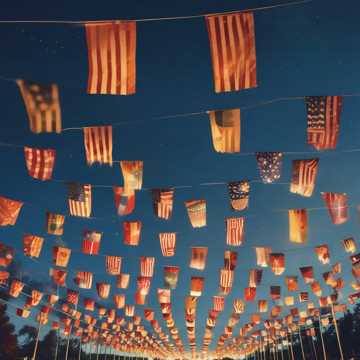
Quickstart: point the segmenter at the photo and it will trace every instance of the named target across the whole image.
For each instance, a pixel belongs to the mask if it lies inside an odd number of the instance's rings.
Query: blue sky
[[[211,141],[209,120],[206,114],[158,120],[159,116],[252,106],[271,99],[312,95],[335,95],[360,93],[357,1],[348,0],[346,10],[338,2],[319,0],[304,5],[255,12],[258,88],[239,92],[214,94],[208,39],[204,19],[149,22],[137,23],[137,93],[132,96],[90,96],[86,94],[87,74],[87,54],[84,27],[75,25],[0,24],[3,51],[0,56],[0,76],[12,79],[22,78],[42,83],[56,82],[59,86],[64,128],[126,122],[114,129],[114,160],[144,160],[144,188],[192,185],[191,189],[176,189],[173,217],[169,222],[156,219],[153,214],[150,191],[142,191],[136,195],[136,211],[125,219],[116,217],[112,188],[93,188],[93,220],[66,217],[63,241],[76,251],[80,251],[83,229],[92,229],[104,232],[101,248],[101,254],[115,254],[123,257],[123,271],[131,273],[131,286],[126,292],[129,303],[133,303],[140,256],[156,256],[156,268],[148,304],[155,309],[158,320],[163,324],[155,290],[162,285],[163,265],[177,265],[181,267],[178,286],[172,294],[173,314],[183,342],[187,344],[184,317],[184,297],[188,294],[191,275],[205,275],[205,290],[198,302],[196,332],[199,346],[201,346],[207,313],[210,309],[212,296],[217,294],[219,277],[225,246],[224,218],[235,215],[230,210],[226,185],[198,186],[205,182],[224,182],[246,179],[259,179],[255,156],[227,155],[214,153]],[[252,184],[249,209],[245,211],[246,221],[244,245],[238,249],[238,262],[233,290],[226,300],[226,306],[215,329],[214,344],[221,333],[231,313],[232,299],[243,296],[243,288],[248,284],[248,270],[256,266],[254,246],[271,246],[276,252],[286,250],[287,275],[299,275],[298,266],[314,265],[317,278],[331,267],[319,264],[312,249],[301,249],[288,241],[287,208],[316,208],[324,206],[320,191],[347,192],[352,206],[360,203],[358,152],[346,153],[340,151],[359,148],[358,137],[360,126],[357,115],[360,104],[360,97],[345,97],[337,150],[307,155],[285,155],[280,182],[288,183],[291,178],[291,160],[318,156],[320,160],[318,178],[314,194],[310,199],[289,193],[289,185],[274,185]],[[25,205],[15,227],[0,227],[0,241],[15,247],[24,273],[47,285],[51,251],[56,238],[45,233],[45,211],[68,214],[65,185],[60,182],[40,182],[28,177],[22,149],[1,147],[0,160],[3,165],[0,195],[24,201]],[[0,80],[2,101],[0,142],[38,147],[52,147],[58,151],[53,179],[105,185],[122,185],[120,166],[86,166],[82,131],[70,131],[57,135],[35,135],[29,131],[28,121],[19,91],[15,82]],[[187,0],[177,4],[161,1],[119,2],[115,1],[76,3],[67,1],[49,6],[25,2],[14,1],[1,12],[0,19],[36,20],[42,19],[90,20],[143,18],[200,14],[251,8],[264,5],[262,1],[213,1],[199,2]],[[245,153],[260,151],[307,152],[315,150],[306,144],[306,117],[304,100],[291,100],[242,110],[241,151]],[[340,242],[344,237],[357,236],[359,227],[357,209],[351,208],[349,221],[345,225],[336,226],[332,224],[326,210],[310,211],[308,247],[326,243],[330,246],[332,264],[339,260],[344,262],[344,278],[350,283],[350,264]],[[76,252],[71,258],[69,266],[68,287],[76,288],[72,281],[75,269],[95,272],[95,281],[115,281],[105,273],[104,256],[90,257]],[[192,198],[207,199],[208,227],[199,229],[192,229],[183,202]],[[22,254],[22,236],[24,231],[45,237],[45,245],[38,264],[25,258]],[[142,220],[143,228],[140,246],[133,249],[122,244],[122,220]],[[176,255],[172,258],[162,258],[157,233],[168,231],[178,232]],[[188,267],[191,246],[209,246],[206,271],[200,272]],[[257,299],[268,297],[270,285],[284,285],[284,277],[274,277],[268,268],[264,273]],[[239,324],[244,324],[256,307],[250,304]],[[81,290],[82,295],[96,296],[94,291]],[[347,286],[343,292],[344,297],[352,290]],[[307,288],[301,280],[301,288]]]

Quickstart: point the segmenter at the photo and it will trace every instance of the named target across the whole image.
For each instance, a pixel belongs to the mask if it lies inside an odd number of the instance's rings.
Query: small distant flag
[[[307,96],[305,99],[307,111],[307,134],[308,144],[313,145],[315,149],[320,150],[334,149],[336,148],[340,124],[340,116],[342,108],[342,96]]]
[[[109,296],[111,287],[110,284],[101,282],[102,283],[96,283],[96,289],[99,297],[103,299],[107,299]]]
[[[91,189],[91,185],[89,184],[84,185],[76,183],[68,183],[68,201],[70,213],[73,216],[86,217],[90,217],[91,213],[92,203]]]
[[[49,234],[56,235],[62,235],[64,230],[64,225],[65,217],[64,215],[56,214],[49,212],[46,213],[47,221],[47,231]]]
[[[53,247],[53,260],[55,265],[60,267],[67,267],[71,255],[71,251],[72,252],[70,248],[60,247],[61,246],[57,246]]]
[[[215,151],[221,153],[235,153],[240,152],[240,109],[230,109],[232,110],[214,111],[209,112],[212,140]]]
[[[166,220],[170,219],[172,215],[173,205],[174,190],[172,189],[152,189],[153,206],[155,215],[159,218]]]
[[[133,190],[129,190],[125,192],[123,187],[118,187],[114,186],[113,189],[115,201],[115,205],[119,216],[123,216],[128,215],[132,213],[135,207],[135,191]]]
[[[92,94],[130,95],[135,93],[136,85],[136,21],[115,21],[117,22],[93,23],[89,23],[85,24],[88,52],[89,73],[88,74],[88,86],[87,93]]]
[[[164,257],[170,257],[175,255],[176,237],[176,233],[159,233],[159,237],[161,250]]]
[[[191,250],[191,257],[189,267],[195,269],[200,270],[204,270],[206,265],[206,261],[208,252],[208,248],[206,247],[192,247]]]
[[[23,247],[24,255],[26,256],[38,258],[40,254],[43,244],[44,239],[42,237],[26,234],[25,234],[23,238]]]
[[[86,289],[91,289],[92,285],[93,278],[93,274],[92,272],[82,271],[78,271],[74,281],[79,287],[79,288]]]
[[[138,246],[139,244],[142,225],[141,221],[134,221],[132,222],[123,222],[123,235],[124,243],[125,245]]]
[[[55,284],[61,286],[65,286],[67,274],[67,271],[63,270],[50,268],[49,273],[50,276]]]
[[[283,154],[280,152],[257,152],[256,155],[258,166],[260,172],[260,176],[263,183],[272,183],[277,180],[280,179],[282,166],[282,160]]]
[[[333,223],[333,224],[337,225],[345,223],[348,219],[348,215],[347,194],[344,193],[326,192],[321,193],[321,194],[328,208],[329,214]]]
[[[0,196],[0,226],[16,225],[15,224],[16,222],[21,209],[23,205],[23,203],[18,201],[9,199],[2,196]]]
[[[289,238],[291,242],[304,244],[307,240],[308,234],[308,224],[307,209],[288,209],[289,227]]]
[[[26,147],[24,147],[25,160],[27,169],[30,176],[36,179],[44,181],[51,179],[56,157],[56,150],[50,149],[41,149]]]
[[[106,256],[105,260],[106,270],[108,274],[113,275],[120,275],[121,271],[122,258],[118,256]]]
[[[56,84],[44,85],[22,80],[17,80],[17,83],[20,89],[28,116],[30,125],[30,129],[33,133],[52,132],[60,133],[62,129],[61,118],[61,113],[58,88]]]
[[[206,226],[206,200],[188,200],[190,201],[185,201],[185,205],[187,209],[188,215],[191,225],[195,228],[202,227]]]
[[[93,255],[97,255],[99,252],[100,245],[102,234],[103,233],[91,230],[85,230],[84,232],[82,244],[82,251],[84,254]]]
[[[149,257],[141,256],[140,259],[140,275],[144,277],[153,277],[154,270],[155,264],[155,257]]]
[[[264,267],[268,267],[270,263],[270,254],[272,253],[272,249],[268,247],[255,247],[256,256],[257,266]]]
[[[5,267],[9,266],[12,262],[15,254],[15,249],[3,243],[0,243],[0,267]]]
[[[226,227],[226,244],[232,246],[239,246],[243,244],[244,228],[245,218],[243,217],[239,217],[237,218],[229,218],[225,219]]]
[[[222,92],[237,91],[250,88],[257,86],[256,71],[256,59],[255,40],[254,19],[252,11],[243,13],[235,13],[223,15],[213,15],[205,17],[206,21],[210,44],[213,73],[215,88],[216,93]]]
[[[232,210],[236,211],[240,211],[245,209],[248,207],[250,190],[250,182],[246,180],[242,181],[238,181],[230,182],[228,184],[228,188],[230,199],[231,206]]]
[[[178,280],[178,276],[180,269],[178,266],[165,266],[164,269],[164,286],[169,288],[171,289],[175,289],[177,285]]]
[[[311,197],[315,186],[316,177],[317,177],[319,159],[308,159],[304,160],[293,160],[292,165],[292,178],[290,188],[290,192],[295,193],[301,195],[305,197]]]
[[[94,127],[86,127],[83,129],[84,137],[84,144],[85,148],[86,158],[88,165],[92,165],[96,162],[103,164],[108,164],[112,167],[113,158],[112,160],[113,145],[112,130],[112,126],[98,126]]]

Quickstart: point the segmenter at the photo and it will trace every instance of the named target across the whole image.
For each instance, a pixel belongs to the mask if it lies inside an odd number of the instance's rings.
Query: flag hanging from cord
[[[255,32],[254,25],[254,17],[252,12],[247,12],[243,13],[235,13],[223,15],[213,15],[205,17],[209,37],[215,90],[216,93],[222,92],[237,91],[244,89],[252,88],[257,86],[256,69]]]
[[[23,238],[23,247],[24,255],[26,256],[38,258],[40,255],[44,240],[44,238],[37,236],[26,234],[25,234]]]
[[[240,136],[241,132],[240,125],[240,109],[232,109],[230,110],[216,111],[212,111],[208,112],[210,120],[211,132],[213,145],[216,152],[223,153],[235,153],[240,152]]]
[[[128,193],[134,190],[141,190],[142,186],[143,176],[143,161],[137,160],[135,161],[120,161],[120,165],[124,181],[124,192]]]
[[[119,216],[123,216],[128,215],[132,213],[135,207],[135,191],[133,190],[129,190],[125,192],[123,187],[118,187],[114,186],[113,189],[115,201],[115,205]]]
[[[123,235],[124,243],[125,245],[138,246],[139,244],[142,225],[141,221],[133,221],[131,222],[123,222]]]
[[[5,267],[9,266],[12,262],[14,257],[15,251],[15,249],[3,243],[0,243],[0,267]]]
[[[190,201],[185,201],[185,206],[187,209],[188,215],[191,225],[195,228],[202,227],[206,226],[206,200],[188,200]]]
[[[177,285],[180,268],[177,266],[165,266],[164,269],[164,286],[171,289],[175,289]]]
[[[304,244],[307,240],[308,234],[308,224],[307,209],[288,209],[289,227],[289,239],[291,242]]]
[[[108,164],[112,167],[113,158],[112,160],[113,145],[112,130],[112,126],[98,126],[94,127],[85,127],[83,130],[84,138],[84,142],[87,164],[91,166],[96,162],[103,164]]]
[[[321,194],[327,206],[329,214],[333,223],[337,225],[345,223],[348,219],[348,211],[347,198],[347,194],[344,193],[326,192],[321,193]]]
[[[95,23],[89,23],[85,24],[88,53],[89,72],[88,73],[88,86],[87,93],[92,94],[130,95],[135,93],[136,85],[136,21],[115,21],[117,22]]]
[[[270,263],[270,254],[272,253],[272,249],[268,247],[255,247],[256,257],[257,266],[264,267],[268,267]]]
[[[305,197],[311,197],[315,186],[316,177],[317,177],[319,159],[307,159],[303,160],[293,160],[292,165],[292,178],[290,188],[290,192],[295,193],[301,195]]]
[[[176,237],[176,233],[159,233],[159,237],[161,250],[164,257],[170,257],[175,255]]]
[[[282,275],[285,270],[285,255],[282,253],[271,253],[270,256],[270,265],[275,275]]]
[[[246,180],[242,180],[244,181],[237,181],[229,182],[228,184],[228,188],[230,199],[231,209],[235,211],[240,211],[245,209],[248,207],[250,190],[250,182]]]
[[[280,152],[257,152],[256,154],[257,162],[260,174],[261,179],[263,183],[272,183],[277,180],[280,179],[282,166],[282,160],[283,154]]]
[[[84,185],[72,182],[67,184],[68,188],[68,200],[70,215],[74,216],[85,217],[90,217],[92,205],[91,186],[89,183]]]
[[[170,189],[152,189],[153,207],[155,216],[159,218],[167,220],[171,218],[173,208],[173,204],[174,190]]]
[[[49,234],[56,235],[62,235],[64,230],[64,225],[65,217],[64,215],[56,214],[49,212],[46,213],[47,223],[47,231]]]
[[[55,246],[54,248],[53,246],[53,260],[55,265],[61,267],[67,267],[71,254],[71,250],[72,249],[59,246]]]
[[[65,286],[66,283],[67,271],[63,270],[50,268],[49,273],[49,275],[52,279],[54,283],[55,284],[59,286]]]
[[[298,291],[298,280],[297,276],[287,276],[285,279],[285,281],[288,291],[291,292]]]
[[[16,82],[20,89],[28,116],[29,119],[30,129],[33,133],[52,132],[60,133],[62,129],[61,118],[61,113],[58,88],[56,84],[46,85],[39,84],[23,80],[17,80]]]
[[[118,256],[106,256],[105,259],[105,264],[107,273],[111,275],[120,275],[121,271],[122,258]]]
[[[244,228],[245,219],[244,217],[240,217],[238,218],[229,218],[225,219],[226,227],[226,244],[232,246],[239,246],[243,244]]]
[[[204,270],[206,266],[206,261],[208,252],[208,248],[206,247],[192,247],[191,250],[191,257],[189,267],[195,269],[200,270]]]
[[[82,251],[84,254],[93,255],[97,255],[99,252],[100,245],[102,234],[103,233],[91,230],[85,230],[84,232],[82,244]]]
[[[342,96],[307,96],[305,99],[307,111],[307,134],[308,144],[313,145],[315,149],[320,150],[334,149],[336,148],[340,124],[340,118],[342,107]]]
[[[75,284],[78,285],[79,288],[86,289],[90,289],[92,288],[93,274],[92,272],[82,271],[78,271],[76,276],[74,280]]]
[[[26,147],[24,147],[25,160],[27,169],[30,176],[36,179],[44,181],[51,179],[56,157],[56,150],[50,149],[41,149]]]
[[[356,244],[354,238],[347,238],[343,240],[342,239],[343,246],[344,248],[347,253],[355,253],[356,249]]]
[[[18,201],[9,199],[2,196],[0,196],[0,226],[15,225],[21,209],[23,205],[23,203]]]

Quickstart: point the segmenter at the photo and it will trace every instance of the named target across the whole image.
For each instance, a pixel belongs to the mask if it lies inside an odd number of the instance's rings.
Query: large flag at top
[[[88,165],[92,165],[93,163],[97,162],[101,164],[107,164],[112,165],[112,155],[113,147],[112,130],[112,126],[98,126],[94,127],[86,127],[83,129],[84,137],[84,143],[86,155],[86,158]]]
[[[342,106],[342,96],[307,96],[305,99],[307,111],[307,132],[308,144],[313,145],[315,149],[319,150],[334,149],[336,148],[339,131],[340,121],[340,117]]]
[[[21,209],[23,205],[23,203],[15,200],[13,200],[0,196],[0,226],[15,225],[16,222]]]
[[[90,217],[91,213],[92,203],[91,189],[91,185],[89,184],[84,185],[76,183],[68,183],[68,201],[70,213],[73,216],[86,217]]]
[[[316,178],[317,176],[319,159],[307,159],[303,160],[293,160],[292,165],[292,178],[290,188],[290,192],[298,194],[307,197],[313,196],[312,195],[315,185]]]
[[[211,130],[213,145],[216,152],[225,153],[233,153],[240,152],[240,109],[230,109],[232,110],[214,111],[210,111],[209,114]]]
[[[61,112],[60,108],[58,88],[56,84],[46,85],[37,84],[35,83],[22,80],[17,80],[17,83],[20,89],[28,116],[30,125],[30,130],[35,133],[52,132],[60,133],[62,128],[61,119]]]
[[[206,20],[210,44],[211,55],[215,88],[215,93],[222,92],[237,91],[257,86],[256,71],[255,32],[253,13],[249,12],[245,13],[235,13],[223,15],[218,15],[206,16]]]
[[[26,147],[24,147],[25,160],[27,169],[30,176],[36,179],[44,181],[51,179],[56,157],[56,150],[52,149],[41,149]]]
[[[135,93],[136,85],[136,21],[115,21],[117,22],[94,23],[85,24],[87,41],[89,70],[88,77],[88,94],[95,94],[131,95]]]

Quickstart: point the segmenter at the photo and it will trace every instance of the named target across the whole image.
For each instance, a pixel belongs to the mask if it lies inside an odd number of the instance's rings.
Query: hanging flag
[[[66,280],[67,272],[63,270],[50,268],[49,271],[49,275],[52,279],[55,284],[59,286],[65,286],[66,282]]]
[[[229,218],[225,219],[226,227],[226,244],[232,246],[239,246],[243,244],[244,230],[245,218],[243,217],[239,217],[237,218]]]
[[[213,15],[205,17],[209,37],[214,80],[215,90],[216,93],[222,92],[237,91],[244,89],[252,88],[257,86],[256,71],[256,61],[254,19],[252,11],[243,13],[235,13],[223,15]]]
[[[85,298],[84,301],[84,306],[85,310],[92,311],[96,310],[95,309],[95,300],[90,298]]]
[[[281,173],[282,164],[282,160],[283,154],[280,152],[257,152],[256,154],[257,162],[262,182],[266,184],[275,182],[276,180],[280,179]]]
[[[127,194],[128,193],[134,190],[141,190],[142,186],[143,178],[143,161],[120,161],[120,166],[121,168],[124,181],[124,190]]]
[[[164,257],[171,257],[175,255],[176,237],[176,233],[159,233],[159,237],[161,250]]]
[[[225,302],[225,298],[222,296],[213,296],[213,308],[215,311],[222,312],[224,310]]]
[[[113,161],[112,157],[113,147],[112,130],[112,126],[98,126],[94,127],[85,127],[83,130],[85,151],[86,155],[87,164],[90,166],[96,162],[102,164],[109,164],[111,167]]]
[[[270,286],[270,296],[273,301],[281,299],[281,287],[279,286]]]
[[[55,265],[58,266],[63,267],[67,267],[70,257],[71,253],[71,249],[69,248],[62,247],[58,246],[54,246],[56,247],[53,247],[53,260]]]
[[[164,286],[169,288],[171,289],[175,289],[177,285],[178,280],[178,276],[180,269],[178,266],[165,266],[164,269]]]
[[[188,215],[191,225],[195,228],[202,227],[206,226],[206,200],[188,200],[190,201],[185,201],[185,206],[187,209]]]
[[[249,287],[257,287],[257,285],[260,285],[262,277],[262,269],[251,269],[249,272]]]
[[[270,265],[275,275],[282,275],[285,270],[285,255],[281,253],[271,253],[270,256]]]
[[[91,185],[89,184],[84,185],[76,183],[70,182],[72,183],[67,183],[68,191],[68,200],[70,215],[74,216],[85,217],[90,217],[91,213],[92,204]]]
[[[44,181],[51,179],[53,170],[55,163],[56,154],[56,150],[50,149],[40,149],[36,148],[24,147],[25,160],[27,169],[30,176],[36,179]]]
[[[159,218],[167,220],[171,218],[172,214],[173,206],[174,189],[152,189],[153,207],[155,216]]]
[[[288,209],[289,227],[289,239],[291,242],[303,244],[307,241],[308,233],[308,224],[307,209]]]
[[[66,301],[71,304],[76,305],[78,304],[79,299],[79,295],[78,291],[73,290],[69,289],[67,289],[66,297]]]
[[[192,276],[191,279],[190,292],[190,296],[198,297],[202,295],[202,293],[204,285],[204,278],[202,277],[198,277]]]
[[[96,283],[96,289],[99,297],[103,299],[107,299],[109,297],[110,291],[110,284],[101,282],[102,283]]]
[[[343,240],[342,240],[344,248],[347,253],[355,253],[356,251],[356,244],[354,239],[352,238],[348,238]]]
[[[117,215],[122,216],[128,215],[132,213],[135,207],[135,191],[133,190],[129,190],[125,192],[123,187],[118,187],[114,186],[113,189],[115,201],[115,206],[117,210]]]
[[[84,232],[82,244],[82,251],[84,254],[93,255],[98,255],[99,251],[102,234],[103,233],[91,230],[85,230]]]
[[[153,277],[155,262],[155,257],[149,257],[141,256],[140,259],[140,275],[146,277]]]
[[[87,93],[92,94],[130,95],[135,93],[136,85],[136,21],[115,21],[103,23],[85,23],[88,52],[88,58],[89,68]]]
[[[220,287],[223,294],[226,295],[229,293],[233,285],[234,277],[234,272],[235,271],[224,268],[220,269]]]
[[[107,273],[111,275],[120,275],[121,271],[122,258],[118,256],[106,256],[105,259],[105,264]]]
[[[287,288],[289,292],[298,291],[298,280],[297,276],[287,276],[285,279],[285,281]]]
[[[28,318],[30,314],[30,311],[26,309],[18,308],[16,310],[16,315],[23,318]]]
[[[235,270],[237,263],[237,256],[238,256],[237,252],[228,250],[225,250],[224,255],[224,268],[231,271]]]
[[[116,307],[116,309],[120,309],[124,308],[125,304],[125,294],[115,294],[113,297],[114,303]]]
[[[330,261],[330,253],[328,245],[324,244],[316,247],[315,248],[315,253],[317,254],[318,258],[319,261],[323,264],[328,264]]]
[[[137,279],[137,292],[141,295],[147,296],[149,292],[151,287],[151,283],[152,277],[140,276],[138,276]]]
[[[244,288],[244,297],[245,301],[250,302],[254,301],[254,300],[256,296],[256,288],[249,287],[245,287],[247,288]]]
[[[23,205],[23,202],[21,202],[13,200],[0,196],[0,226],[15,225],[21,209]]]
[[[9,290],[9,295],[16,298],[20,295],[25,285],[24,283],[18,280],[15,279],[11,282]]]
[[[133,305],[126,304],[125,307],[125,316],[129,317],[133,317],[135,314],[135,306]]]
[[[321,193],[321,194],[325,202],[329,212],[332,222],[337,225],[345,223],[348,219],[348,213],[347,196],[345,193],[325,192]]]
[[[322,295],[322,291],[320,283],[316,281],[315,281],[311,283],[311,286],[310,284],[312,290],[315,296],[320,297]]]
[[[1,243],[0,244],[0,266],[5,267],[9,266],[12,262],[14,257],[15,251],[15,249],[5,244]]]
[[[244,313],[245,309],[245,305],[243,301],[241,299],[237,298],[238,299],[234,299],[233,304],[233,311],[237,314],[239,314]]]
[[[208,112],[210,120],[211,132],[213,145],[216,152],[223,153],[236,153],[240,152],[240,109],[230,109],[232,110],[212,111]]]
[[[24,255],[26,256],[38,258],[42,249],[44,239],[42,237],[26,234],[23,237],[23,247]]]
[[[312,283],[314,280],[314,274],[313,267],[311,266],[304,266],[306,267],[301,267],[299,268],[300,272],[303,277],[305,283],[308,284]]]
[[[46,85],[42,85],[20,79],[16,81],[22,95],[29,120],[30,129],[33,133],[52,132],[60,133],[62,128],[61,119],[61,113],[58,88],[56,84]]]
[[[272,249],[268,247],[255,247],[257,266],[264,267],[268,267],[270,263],[270,254],[272,253]]]
[[[208,252],[208,248],[206,247],[192,247],[191,250],[191,257],[189,266],[194,269],[201,270],[201,271],[205,269],[206,265],[206,261]]]
[[[64,215],[56,214],[49,212],[46,213],[47,221],[47,230],[48,234],[57,235],[63,235],[64,227],[65,216]]]
[[[0,285],[5,286],[7,286],[8,281],[10,277],[10,273],[6,271],[0,271]]]
[[[74,280],[75,284],[76,284],[80,287],[78,288],[86,289],[90,289],[92,288],[93,274],[92,272],[82,271],[78,271],[76,276]]]
[[[134,246],[138,246],[139,244],[142,225],[141,221],[135,221],[131,222],[125,221],[127,222],[123,222],[123,234],[124,244],[127,245]]]
[[[290,192],[301,195],[305,197],[311,197],[315,186],[316,177],[317,177],[319,159],[317,158],[315,159],[293,160],[292,163],[292,178],[290,188]]]
[[[155,317],[155,313],[152,309],[146,308],[144,310],[144,317],[147,321],[151,321],[154,320]]]
[[[130,278],[130,274],[127,274],[123,273],[117,276],[116,286],[119,288],[123,289],[127,289],[127,288],[129,284]]]
[[[316,150],[321,150],[334,149],[336,148],[340,124],[340,118],[342,107],[342,96],[307,96],[305,98],[307,113],[307,134],[308,144],[313,145]]]
[[[239,211],[243,210],[247,208],[249,203],[250,186],[250,182],[247,180],[242,180],[244,181],[239,181],[229,182],[228,184],[228,188],[230,199],[231,209],[235,211]]]

